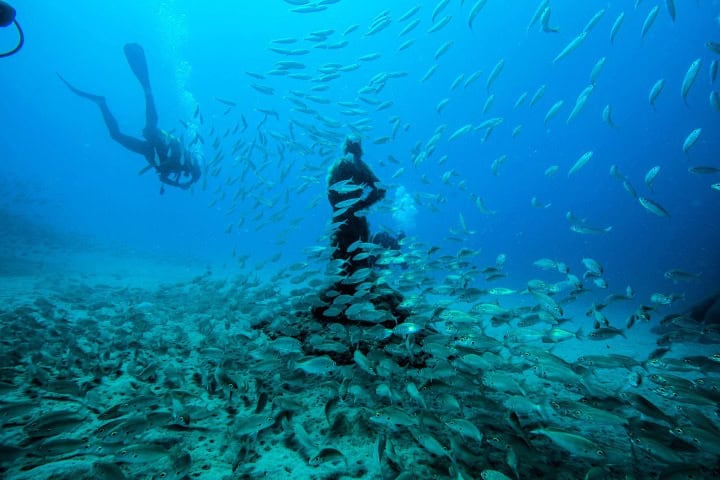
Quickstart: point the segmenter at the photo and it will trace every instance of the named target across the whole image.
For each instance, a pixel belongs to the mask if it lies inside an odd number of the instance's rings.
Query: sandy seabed
[[[1,328],[0,472],[7,479],[238,478],[541,478],[709,478],[716,472],[720,441],[716,402],[719,370],[638,363],[657,347],[645,324],[637,326],[627,337],[598,342],[576,339],[550,346],[535,339],[508,338],[509,325],[486,326],[485,333],[496,341],[483,349],[458,345],[458,338],[447,334],[445,359],[437,343],[429,356],[430,340],[437,342],[435,331],[407,348],[407,338],[367,339],[351,327],[318,323],[309,316],[313,287],[283,284],[281,274],[218,274],[210,266],[103,252],[76,252],[7,260],[0,280]],[[639,362],[623,367],[579,367],[577,358],[590,355],[624,355]],[[677,345],[664,359],[716,353],[716,345]],[[305,366],[314,358],[344,360],[323,371]],[[550,350],[574,368],[563,372],[562,364],[543,357]],[[585,320],[583,308],[570,306],[567,313],[574,319]],[[426,307],[415,320],[432,318]],[[686,427],[688,434],[670,431]]]

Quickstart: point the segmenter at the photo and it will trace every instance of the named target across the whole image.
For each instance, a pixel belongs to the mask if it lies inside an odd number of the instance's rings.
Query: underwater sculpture
[[[379,280],[377,273],[372,269],[371,254],[365,248],[372,248],[369,224],[363,211],[384,198],[387,191],[378,185],[379,179],[363,159],[361,140],[354,134],[346,138],[343,151],[344,155],[333,164],[328,173],[328,199],[333,209],[333,223],[335,227],[331,241],[334,248],[332,259],[340,262],[340,274],[343,278],[322,294],[321,299],[329,305],[313,308],[313,314],[318,320],[346,323],[382,324],[390,328],[402,322],[409,314],[401,305],[403,298],[401,294]],[[333,302],[338,295],[353,296],[352,304],[341,307]],[[369,289],[358,287],[370,285]]]

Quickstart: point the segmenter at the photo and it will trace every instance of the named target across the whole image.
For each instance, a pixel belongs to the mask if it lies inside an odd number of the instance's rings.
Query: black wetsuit
[[[104,97],[79,90],[60,76],[61,80],[66,84],[73,93],[92,101],[99,107],[111,138],[129,150],[144,156],[148,163],[147,169],[154,168],[163,184],[187,189],[201,177],[200,160],[197,155],[187,149],[178,138],[158,128],[158,117],[147,72],[147,67],[142,47],[136,44],[127,44],[124,49],[127,60],[136,77],[143,88],[145,98],[146,110],[145,126],[143,130],[143,138],[137,138],[121,132],[117,121],[110,110]]]
[[[373,235],[370,241],[374,244],[387,250],[392,250],[398,252],[401,250],[400,241],[405,238],[405,234],[401,231],[396,237],[384,230]],[[371,266],[374,267],[377,260],[377,256],[371,255],[368,259]],[[407,262],[400,262],[399,265],[404,269],[408,268]]]
[[[373,243],[384,248],[388,250],[400,250],[400,245],[399,241],[403,239],[405,235],[401,233],[397,236],[394,236],[387,232],[384,231],[374,234],[371,240]]]

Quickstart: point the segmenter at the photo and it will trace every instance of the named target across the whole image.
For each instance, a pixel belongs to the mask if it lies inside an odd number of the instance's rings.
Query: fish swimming
[[[623,10],[618,16],[613,24],[611,28],[610,37],[610,43],[613,44],[618,33],[624,21],[625,16],[625,12]]]
[[[701,277],[702,273],[697,273],[689,272],[677,269],[672,269],[664,272],[664,278],[675,281],[690,281],[698,279]]]
[[[666,209],[658,203],[645,197],[638,197],[639,202],[646,210],[655,215],[662,217],[669,217],[670,215]]]
[[[655,5],[648,14],[643,24],[641,31],[641,40],[645,40],[644,39],[647,33],[650,29],[654,23],[658,15],[660,7],[657,5]]]
[[[581,44],[586,40],[588,33],[587,31],[584,31],[571,40],[565,48],[553,59],[553,63],[556,63],[565,58],[580,47]]]
[[[587,164],[593,156],[593,151],[588,151],[581,155],[575,163],[568,172],[568,177],[572,176]]]
[[[697,77],[702,64],[702,58],[698,58],[692,62],[685,75],[681,87],[681,95],[683,100],[686,105],[687,103],[687,96]]]
[[[658,97],[662,91],[664,87],[664,83],[665,83],[664,79],[660,79],[654,83],[650,90],[648,98],[650,105],[655,109],[655,103]]]
[[[695,145],[699,138],[702,132],[702,128],[697,128],[689,133],[683,143],[682,148],[683,153],[687,155],[690,149]]]
[[[471,10],[468,19],[468,25],[471,30],[473,29],[473,24],[477,16],[483,8],[487,2],[487,0],[478,0],[474,5]]]

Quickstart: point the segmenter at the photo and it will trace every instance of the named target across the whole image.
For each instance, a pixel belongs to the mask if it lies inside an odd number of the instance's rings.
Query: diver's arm
[[[195,176],[190,172],[176,172],[176,178],[174,181],[174,185],[180,188],[185,190],[189,189],[192,185],[199,177]],[[190,177],[186,180],[182,181],[180,179],[186,175]]]
[[[178,184],[177,180],[174,180],[170,178],[170,173],[172,172],[163,171],[165,172],[159,171],[158,172],[159,180],[164,184],[171,186],[178,186]]]
[[[161,182],[167,185],[180,188],[185,189],[189,188],[190,184],[190,182],[180,182],[176,180],[170,179],[170,178],[166,176],[160,178]]]
[[[182,172],[176,171],[169,172],[159,173],[159,178],[161,182],[167,185],[180,188],[185,190],[189,189],[192,185],[199,177],[199,175],[190,175],[190,178],[184,181],[180,180]],[[174,174],[176,178],[170,178]]]
[[[200,167],[201,163],[199,155],[186,151],[184,152],[186,162],[181,172],[178,172],[178,187],[184,189],[188,189],[202,176],[202,171]],[[184,181],[180,181],[180,175],[190,177]]]

